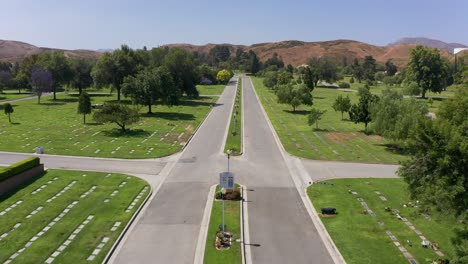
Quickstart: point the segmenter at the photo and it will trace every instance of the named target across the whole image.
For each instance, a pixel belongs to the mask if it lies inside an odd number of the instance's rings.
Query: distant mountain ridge
[[[19,41],[5,40],[0,40],[0,60],[12,62],[20,60],[28,56],[35,54],[39,54],[45,51],[64,51],[65,56],[72,57],[80,57],[92,59],[97,59],[103,54],[96,51],[80,49],[75,50],[55,49],[54,48],[38,47],[31,44]]]
[[[362,59],[369,55],[374,57],[378,63],[383,64],[390,59],[399,67],[406,66],[410,55],[410,50],[418,44],[428,45],[435,42],[415,43],[408,44],[404,43],[393,43],[387,46],[378,46],[362,42],[351,40],[340,39],[330,41],[310,42],[291,40],[268,43],[259,43],[248,46],[244,45],[222,44],[228,46],[233,55],[239,48],[247,52],[251,50],[255,52],[261,61],[265,61],[276,53],[282,58],[286,65],[289,64],[296,66],[307,63],[313,57],[326,57],[331,59],[338,63],[343,63],[352,64],[354,59]],[[102,49],[97,51],[89,50],[70,50],[54,49],[39,47],[26,43],[18,41],[0,40],[0,60],[13,62],[21,60],[26,57],[33,54],[39,54],[45,51],[52,50],[59,50],[64,52],[67,57],[82,57],[96,59],[102,56],[103,52],[113,52],[109,49]],[[162,45],[169,47],[179,47],[194,52],[203,53],[207,53],[218,44],[195,45],[182,43],[183,44],[174,44]],[[452,60],[454,58],[446,48],[439,48],[442,56]],[[462,47],[465,45],[457,44],[450,44],[444,43],[448,45],[462,45],[457,47]],[[440,44],[445,42],[435,41]],[[407,42],[416,42],[407,40]]]
[[[393,46],[403,44],[412,44],[423,45],[428,47],[440,49],[444,49],[450,52],[451,53],[453,53],[454,49],[457,48],[468,48],[468,46],[463,44],[457,43],[448,43],[438,40],[428,38],[420,37],[416,37],[412,38],[408,37],[406,38],[402,38],[394,42],[387,45],[388,46]]]

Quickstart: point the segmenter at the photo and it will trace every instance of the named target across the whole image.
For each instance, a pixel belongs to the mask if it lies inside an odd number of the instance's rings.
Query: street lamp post
[[[225,201],[224,197],[226,193],[226,189],[224,188],[221,189],[222,199],[222,229],[224,235],[225,232]]]
[[[227,164],[227,172],[231,171],[229,169],[229,164],[230,156],[232,152],[232,151],[230,148],[227,152],[227,159],[228,157]]]

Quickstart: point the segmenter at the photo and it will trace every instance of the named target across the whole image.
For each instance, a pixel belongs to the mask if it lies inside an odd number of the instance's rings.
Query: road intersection
[[[241,75],[243,84],[244,152],[242,156],[231,159],[231,170],[236,174],[236,181],[247,187],[249,199],[244,203],[249,216],[246,220],[249,231],[244,238],[247,263],[342,263],[343,259],[329,237],[305,194],[305,188],[313,181],[331,178],[362,177],[395,177],[396,165],[368,164],[306,160],[291,156],[283,148],[257,97],[250,78]],[[45,155],[41,155],[41,160],[48,168],[116,172],[132,174],[147,180],[153,186],[153,194],[112,257],[110,263],[194,263],[195,256],[208,193],[212,185],[217,183],[219,173],[226,169],[226,156],[221,153],[223,147],[236,90],[236,81],[231,81],[199,129],[181,153],[159,159],[132,160]],[[0,152],[0,164],[11,164],[34,154]]]

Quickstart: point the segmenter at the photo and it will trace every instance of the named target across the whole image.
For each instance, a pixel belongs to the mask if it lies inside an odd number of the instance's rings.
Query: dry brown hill
[[[96,59],[100,57],[101,53],[95,51],[87,50],[69,50],[55,49],[39,47],[27,43],[16,41],[4,40],[0,40],[0,60],[14,62],[23,59],[23,58],[33,54],[39,54],[45,51],[54,50],[64,51],[65,56],[72,57],[82,57],[92,59]]]
[[[285,64],[291,64],[295,66],[307,63],[310,58],[315,57],[328,57],[341,64],[345,59],[350,64],[355,58],[362,59],[367,55],[371,55],[376,59],[378,63],[384,63],[391,58],[398,67],[405,66],[409,58],[410,50],[416,46],[415,44],[399,44],[385,47],[377,46],[357,41],[349,40],[340,40],[317,42],[308,42],[291,40],[271,43],[261,43],[248,46],[227,44],[233,53],[240,48],[246,51],[252,50],[258,55],[261,61],[265,61],[275,53],[282,57]],[[38,54],[47,50],[60,50],[60,49],[41,48],[24,42],[14,41],[0,40],[0,60],[14,62],[32,54]],[[187,44],[169,44],[168,47],[180,47],[193,52],[208,53],[216,44],[197,45]],[[62,50],[68,57],[83,57],[96,59],[100,57],[102,53],[96,51],[86,50]],[[441,49],[441,54],[453,60],[453,56],[445,49]]]
[[[378,63],[385,63],[388,59],[392,59],[395,64],[400,67],[406,66],[409,58],[410,50],[417,45],[411,44],[402,44],[385,47],[381,47],[357,41],[349,40],[340,40],[317,42],[307,42],[293,40],[270,43],[263,43],[247,46],[224,44],[230,46],[232,51],[242,48],[245,51],[253,50],[259,57],[261,61],[265,61],[275,53],[282,57],[285,64],[291,64],[295,66],[307,63],[310,58],[315,57],[329,57],[340,63],[346,60],[350,64],[355,58],[362,59],[367,55],[371,55],[376,59]],[[208,52],[215,44],[200,45],[200,46],[188,44],[170,44],[169,47],[180,47],[191,51],[204,52]],[[453,56],[448,53],[445,49],[441,49],[441,54],[445,57],[452,59]]]

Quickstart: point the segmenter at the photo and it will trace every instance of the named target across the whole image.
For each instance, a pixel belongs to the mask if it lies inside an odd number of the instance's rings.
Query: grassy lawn
[[[0,102],[12,100],[24,98],[27,97],[29,97],[33,94],[29,93],[19,93],[16,91],[5,91],[2,93],[0,93]]]
[[[222,202],[214,200],[213,204],[205,250],[204,263],[209,264],[226,263],[231,263],[236,264],[241,263],[242,256],[241,251],[241,243],[236,242],[236,239],[240,239],[241,232],[240,229],[240,210],[241,202],[237,201],[225,201],[225,223],[227,230],[233,233],[233,241],[230,249],[226,250],[217,250],[214,245],[216,233],[222,224]],[[215,191],[219,192],[219,185]]]
[[[221,85],[197,85],[197,87],[196,87],[200,95],[218,95],[222,94],[225,88],[225,85],[219,84]]]
[[[149,185],[141,179],[120,174],[112,174],[89,172],[49,170],[45,175],[34,182],[24,187],[0,202],[0,212],[19,201],[23,202],[0,217],[0,234],[11,232],[0,241],[0,262],[4,262],[14,254],[20,252],[12,263],[44,263],[67,239],[72,241],[55,258],[54,263],[87,263],[87,259],[105,237],[109,239],[91,263],[101,263],[115,241],[139,206],[150,192]],[[72,184],[73,180],[77,182],[73,185],[60,196],[50,202],[46,201]],[[126,211],[129,206],[146,186],[146,190],[130,211]],[[66,214],[47,230],[43,229],[62,213]],[[81,224],[86,224],[74,238],[69,237]],[[39,238],[23,250],[22,248],[36,236]],[[63,211],[74,201],[78,202],[67,212]],[[117,221],[122,223],[113,232],[111,229]],[[97,187],[85,197],[81,196],[94,186]],[[40,206],[44,207],[28,218],[28,216]],[[95,216],[87,223],[83,223],[89,216]],[[14,227],[18,223],[22,224],[14,230]],[[119,191],[115,194],[111,195],[114,191]],[[36,192],[42,186],[46,186]]]
[[[315,88],[313,92],[314,99],[314,103],[313,107],[327,111],[319,122],[319,126],[320,130],[314,130],[315,126],[308,126],[307,121],[307,117],[310,107],[304,105],[292,112],[292,108],[288,105],[281,104],[277,103],[277,98],[274,92],[264,87],[262,78],[252,77],[253,83],[263,105],[274,127],[287,151],[292,154],[301,157],[319,160],[333,160],[378,163],[396,163],[405,157],[392,150],[392,146],[390,142],[379,136],[371,135],[366,135],[361,131],[365,129],[363,124],[356,124],[348,120],[349,117],[345,113],[345,120],[341,122],[341,113],[333,111],[332,105],[338,95],[349,96],[353,104],[358,101],[357,93],[341,91],[336,89],[320,88]]]
[[[418,213],[418,208],[402,206],[411,202],[416,205],[416,201],[410,201],[406,183],[400,179],[376,179],[364,178],[362,179],[340,179],[325,181],[329,184],[315,184],[308,188],[308,194],[314,206],[319,213],[322,207],[333,207],[337,208],[338,215],[334,217],[325,217],[321,219],[347,263],[409,263],[384,231],[390,230],[419,263],[428,263],[432,260],[439,258],[432,249],[421,247],[421,240],[415,232],[393,214],[385,211],[385,207],[399,210],[401,216],[406,218],[430,241],[438,243],[440,250],[448,256],[452,255],[454,251],[450,239],[454,234],[453,229],[457,224],[455,217],[450,215],[444,215],[434,211],[430,211],[431,221]],[[364,209],[357,198],[362,198],[375,213],[375,217],[363,213]],[[357,192],[357,195],[350,194],[349,190]],[[379,196],[384,196],[388,201],[383,201]],[[407,240],[411,242],[413,246],[408,245]],[[380,195],[374,192],[379,191]],[[378,222],[384,223],[381,226]]]
[[[242,82],[240,78],[238,80],[236,96],[235,103],[231,117],[231,119],[227,137],[224,151],[227,153],[228,149],[232,151],[232,155],[240,155],[242,152]]]
[[[452,88],[447,89],[447,90],[440,93],[436,93],[429,91],[426,92],[426,99],[418,98],[418,100],[423,100],[427,102],[428,99],[431,98],[433,99],[433,104],[429,106],[429,111],[437,113],[439,107],[442,101],[446,98],[453,97],[455,90]],[[383,90],[387,89],[387,86],[384,84],[379,84],[370,87],[370,91],[375,94],[381,95]],[[364,87],[365,82],[359,83],[356,80],[354,83],[350,83],[350,89],[357,91],[359,87]],[[403,87],[399,86],[394,86],[389,89],[403,93]],[[350,77],[346,75],[342,81],[349,83]]]
[[[7,116],[0,117],[0,134],[2,138],[0,150],[31,153],[38,146],[43,146],[47,154],[55,154],[102,157],[127,158],[149,158],[160,157],[172,154],[180,150],[206,115],[211,110],[210,105],[216,101],[217,97],[201,97],[196,100],[183,98],[178,106],[169,107],[163,106],[153,106],[153,115],[147,115],[147,107],[140,108],[141,118],[138,123],[128,126],[130,130],[122,135],[116,124],[96,124],[90,115],[87,116],[87,124],[83,125],[83,116],[77,113],[78,97],[65,94],[58,94],[56,102],[50,97],[43,97],[40,106],[35,99],[13,103],[14,112],[11,116],[13,124],[9,124]],[[116,99],[116,95],[108,96],[92,96],[92,104],[101,104],[107,101]]]

